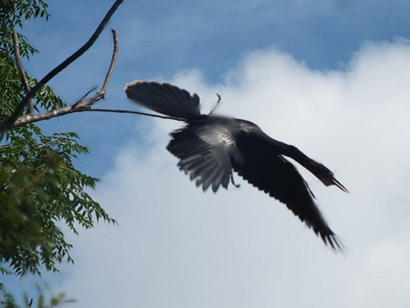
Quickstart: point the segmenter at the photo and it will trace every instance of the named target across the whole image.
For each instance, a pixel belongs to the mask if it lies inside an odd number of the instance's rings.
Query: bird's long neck
[[[286,145],[286,151],[283,153],[284,155],[292,158],[307,169],[310,170],[312,165],[312,161],[314,161],[306,155],[296,147],[292,145]]]
[[[322,183],[326,185],[326,186],[334,184],[331,179],[333,179],[333,172],[326,167],[322,164],[312,159],[306,155],[295,146],[286,144],[278,141],[282,150],[282,154],[293,159],[304,167],[308,170],[319,179]]]
[[[282,154],[289,157],[293,159],[299,163],[307,169],[319,179],[325,186],[334,185],[338,187],[338,188],[347,193],[348,191],[334,176],[333,172],[326,167],[322,164],[310,158],[302,152],[297,148],[295,146],[289,145],[279,142],[279,144],[282,149]]]

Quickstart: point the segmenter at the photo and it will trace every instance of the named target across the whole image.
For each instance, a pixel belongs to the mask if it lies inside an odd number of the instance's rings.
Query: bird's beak
[[[332,180],[333,184],[343,191],[347,193],[349,192],[341,183],[334,178]]]

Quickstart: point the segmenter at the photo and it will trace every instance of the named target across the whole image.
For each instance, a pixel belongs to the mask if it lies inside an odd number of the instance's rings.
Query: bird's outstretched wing
[[[140,81],[136,81],[126,85],[125,91],[128,98],[143,106],[152,110],[169,116],[176,117],[188,120],[198,118],[200,115],[200,100],[198,95],[196,94],[191,95],[188,91],[167,83],[163,83]]]
[[[205,191],[211,186],[215,193],[221,185],[226,189],[228,186],[230,177],[232,173],[232,158],[238,161],[242,161],[241,155],[236,146],[233,138],[229,130],[224,126],[214,123],[209,123],[200,125],[190,124],[183,128],[175,131],[170,134],[172,138],[167,147],[170,152],[180,159],[178,164],[179,168],[189,175],[191,180],[196,180],[196,185],[199,186]]]
[[[285,204],[301,221],[305,222],[307,226],[312,228],[316,234],[320,236],[325,243],[330,245],[333,249],[341,249],[341,245],[338,241],[334,233],[329,227],[322,216],[314,201],[314,196],[307,184],[297,170],[295,166],[279,154],[271,152],[266,148],[253,144],[253,147],[248,147],[238,146],[243,156],[243,163],[233,162],[233,169],[249,183]]]

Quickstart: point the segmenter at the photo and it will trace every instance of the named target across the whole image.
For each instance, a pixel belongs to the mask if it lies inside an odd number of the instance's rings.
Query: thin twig
[[[30,86],[21,60],[19,44],[19,40],[18,35],[15,29],[13,27],[13,44],[16,64],[26,92],[27,94],[30,90]],[[32,99],[31,97],[28,102],[29,108],[29,114],[33,114],[34,111]]]
[[[14,123],[22,112],[28,103],[44,85],[63,70],[69,65],[77,59],[93,45],[114,13],[123,1],[124,0],[117,0],[109,10],[93,34],[87,42],[79,49],[69,57],[51,71],[36,84],[26,95],[16,109],[12,116],[7,119],[0,124],[0,133],[1,133],[12,128]]]
[[[82,111],[101,112],[120,113],[134,114],[147,116],[159,118],[164,119],[168,119],[178,121],[186,121],[185,119],[181,118],[168,116],[164,116],[156,114],[140,112],[128,110],[114,109],[106,109],[92,108],[94,109],[80,110]],[[73,111],[76,112],[78,111]]]
[[[217,102],[216,103],[209,113],[208,115],[212,115],[218,107],[220,105],[221,101],[221,97],[217,92],[216,94],[218,98]]]
[[[73,104],[73,107],[75,107],[80,103],[84,101],[89,94],[97,89],[97,86],[94,86],[93,88],[88,91],[78,100],[77,101],[77,102]]]

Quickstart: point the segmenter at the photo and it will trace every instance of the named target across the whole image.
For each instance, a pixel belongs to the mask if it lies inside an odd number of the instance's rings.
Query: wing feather
[[[314,201],[314,197],[308,185],[299,173],[294,165],[287,160],[282,156],[273,151],[269,151],[266,144],[261,145],[253,141],[250,147],[248,141],[245,147],[243,143],[238,145],[245,162],[241,163],[233,161],[233,169],[249,183],[285,204],[295,215],[318,235],[321,237],[325,244],[329,244],[333,249],[341,249],[341,244],[334,233],[327,224]]]
[[[141,105],[152,110],[169,116],[187,119],[194,119],[200,117],[200,101],[198,95],[196,94],[191,95],[188,91],[166,83],[161,84],[156,82],[135,81],[135,82],[126,85],[125,90],[128,98],[129,98]]]
[[[201,186],[205,192],[210,186],[215,193],[221,186],[227,189],[229,182],[229,177],[232,172],[232,168],[231,157],[240,157],[240,154],[236,147],[228,129],[216,123],[191,124],[170,134],[172,138],[167,148],[170,152],[180,159],[178,167],[190,176],[190,180],[195,180],[196,186]]]

